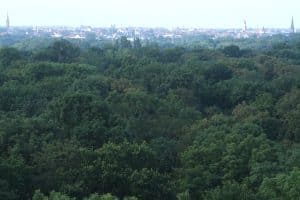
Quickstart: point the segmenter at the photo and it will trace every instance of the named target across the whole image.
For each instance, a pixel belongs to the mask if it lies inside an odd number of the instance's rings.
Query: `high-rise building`
[[[9,15],[7,13],[6,24],[6,28],[9,29],[10,25]]]
[[[293,16],[292,18],[291,25],[290,29],[291,33],[295,33],[295,30]]]

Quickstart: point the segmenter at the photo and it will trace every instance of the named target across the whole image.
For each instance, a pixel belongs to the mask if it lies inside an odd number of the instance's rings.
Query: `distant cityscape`
[[[246,20],[245,19],[242,28],[224,29],[189,28],[185,28],[179,27],[170,29],[166,28],[157,28],[135,27],[118,27],[114,25],[110,27],[102,27],[82,26],[78,27],[58,26],[35,26],[31,27],[25,26],[11,26],[9,15],[7,14],[5,25],[0,28],[0,36],[11,35],[19,35],[35,37],[49,37],[54,38],[77,39],[113,40],[117,39],[123,36],[126,36],[128,40],[132,41],[136,38],[143,40],[168,39],[172,40],[184,38],[188,37],[207,36],[213,39],[228,37],[238,39],[254,37],[258,38],[280,34],[288,35],[296,33],[293,16],[289,28],[264,28],[266,27],[258,28],[248,28]]]

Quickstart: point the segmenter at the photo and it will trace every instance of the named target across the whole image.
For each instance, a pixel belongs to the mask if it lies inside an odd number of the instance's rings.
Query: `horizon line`
[[[150,26],[124,25],[119,25],[113,24],[109,26],[103,26],[87,25],[81,24],[83,25],[56,25],[52,24],[54,25],[10,25],[10,28],[20,28],[39,27],[43,27],[48,28],[52,27],[67,28],[79,28],[83,27],[98,28],[113,28],[111,27],[118,28],[145,28],[156,29],[160,28],[169,29],[179,29],[177,28],[184,29],[195,29],[214,30],[225,30],[234,29],[232,30],[245,29],[242,27],[211,27],[191,26],[179,26],[181,25],[175,26],[154,26],[148,25]],[[282,30],[286,29],[290,30],[292,28],[288,27],[266,27],[268,26],[254,27],[248,26],[247,29],[248,30],[267,29],[282,29]],[[6,26],[4,25],[0,25],[0,28],[6,28]],[[295,28],[295,30],[296,30],[300,29],[300,28]]]

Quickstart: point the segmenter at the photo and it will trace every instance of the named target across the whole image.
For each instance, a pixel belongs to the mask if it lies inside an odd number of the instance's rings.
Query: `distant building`
[[[290,29],[291,33],[295,33],[295,30],[293,16],[292,18],[291,25]]]

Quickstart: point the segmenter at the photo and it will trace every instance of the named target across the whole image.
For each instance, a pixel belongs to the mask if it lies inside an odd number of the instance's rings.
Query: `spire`
[[[290,30],[291,28],[291,33],[295,33],[295,30],[293,16],[292,18],[291,25]]]
[[[8,30],[10,26],[10,22],[8,13],[7,13],[6,26],[6,27]]]
[[[247,29],[247,23],[245,19],[244,21],[244,30],[246,33]]]

